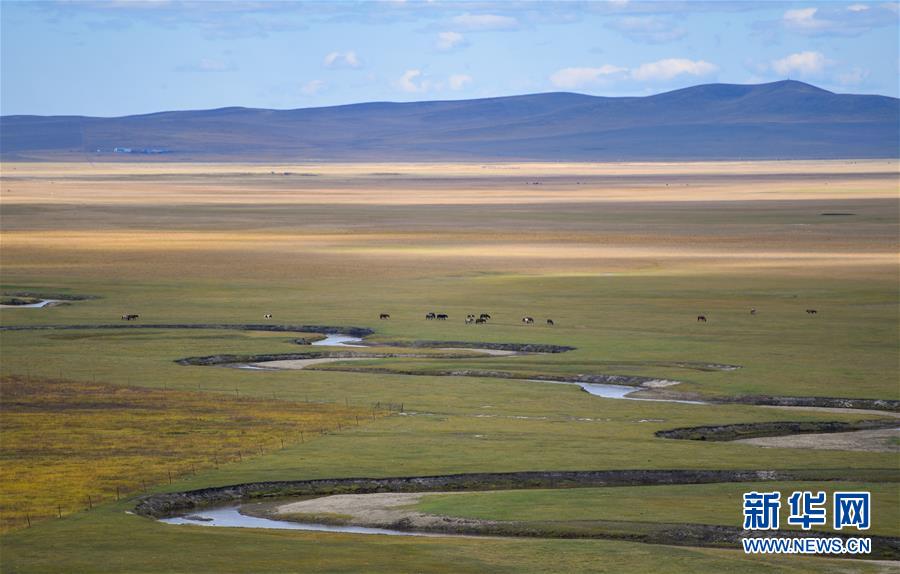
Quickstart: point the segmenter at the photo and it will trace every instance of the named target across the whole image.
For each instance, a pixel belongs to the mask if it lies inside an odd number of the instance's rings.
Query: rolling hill
[[[645,97],[600,97],[570,93],[549,93],[470,100],[399,103],[366,103],[331,107],[276,110],[234,107],[195,111],[173,111],[113,118],[74,116],[0,116],[0,157],[5,160],[54,160],[159,159],[187,161],[369,161],[490,160],[561,161],[870,158],[900,158],[900,100],[886,96],[837,94],[795,80],[755,85],[708,84]]]

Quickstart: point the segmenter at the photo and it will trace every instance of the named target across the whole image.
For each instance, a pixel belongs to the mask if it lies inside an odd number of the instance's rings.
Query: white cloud
[[[866,4],[856,3],[845,7],[827,3],[823,3],[820,7],[816,7],[788,10],[784,12],[781,21],[782,26],[789,31],[805,35],[817,36],[821,35],[844,36],[855,36],[866,32],[876,27],[896,25],[896,19],[892,19],[888,12],[890,4],[886,4],[879,7],[873,8]]]
[[[445,92],[448,90],[459,91],[464,89],[468,86],[473,83],[473,78],[466,74],[454,74],[440,81],[427,77],[422,70],[413,68],[414,69],[407,69],[399,79],[394,84],[396,88],[404,92],[411,93],[429,93]]]
[[[397,83],[398,87],[403,91],[413,93],[428,91],[428,83],[421,80],[417,81],[422,75],[422,71],[418,69],[410,69],[405,71]]]
[[[774,71],[780,75],[785,76],[789,76],[795,74],[802,76],[810,76],[819,75],[824,69],[829,62],[822,53],[814,51],[805,51],[792,54],[780,59],[772,61],[771,66]]]
[[[782,19],[786,27],[800,29],[816,29],[822,27],[822,21],[816,18],[816,14],[819,8],[811,8],[795,9],[787,10],[784,14]]]
[[[447,31],[438,33],[438,38],[435,46],[440,50],[444,51],[448,51],[461,44],[465,37],[460,33],[452,31]]]
[[[476,14],[466,13],[455,17],[451,20],[457,27],[470,30],[498,30],[516,28],[519,23],[517,19],[513,17],[491,14]]]
[[[686,74],[696,76],[703,76],[711,74],[717,71],[718,67],[711,63],[701,60],[693,60],[678,58],[671,58],[643,64],[637,68],[631,71],[630,75],[633,79],[641,81],[651,81],[668,80],[680,75]]]
[[[845,86],[856,86],[864,83],[870,74],[869,70],[860,67],[857,67],[845,72],[837,74],[835,78],[838,83]]]
[[[301,88],[301,92],[307,95],[315,95],[325,87],[325,82],[321,80],[312,80],[305,83]]]
[[[573,89],[587,86],[598,82],[602,77],[627,72],[627,68],[619,67],[607,64],[600,67],[573,67],[561,69],[551,75],[550,80],[553,85],[560,88]]]
[[[448,79],[449,87],[453,90],[460,90],[473,81],[472,77],[468,75],[464,74],[453,74]]]
[[[354,50],[349,50],[347,51],[334,51],[326,55],[323,61],[323,65],[328,68],[358,68],[363,65]]]

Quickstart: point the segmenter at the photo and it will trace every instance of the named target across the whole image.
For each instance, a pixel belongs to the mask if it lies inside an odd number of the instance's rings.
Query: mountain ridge
[[[166,111],[110,118],[82,116],[0,116],[0,158],[7,160],[111,160],[155,157],[183,161],[398,161],[479,160],[566,161],[881,158],[900,157],[900,100],[886,96],[838,94],[801,82],[789,80],[764,84],[705,84],[648,96],[610,97],[564,92],[555,92],[463,100],[441,100],[414,102],[367,102],[334,106],[280,110],[234,106],[203,110]]]

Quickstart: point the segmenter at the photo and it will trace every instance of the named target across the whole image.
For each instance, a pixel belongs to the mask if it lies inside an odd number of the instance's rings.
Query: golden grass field
[[[217,394],[141,388],[108,384],[16,377],[0,378],[0,432],[3,438],[0,449],[0,532],[114,500],[211,468],[256,457],[291,444],[316,440],[324,433],[362,424],[386,413],[366,407],[256,399]]]

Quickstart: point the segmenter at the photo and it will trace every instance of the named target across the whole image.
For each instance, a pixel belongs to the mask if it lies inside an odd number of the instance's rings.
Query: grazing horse
[[[271,319],[273,317],[271,313],[268,313],[264,315],[265,320],[266,319]]]
[[[815,309],[806,309],[806,313],[809,314],[817,314],[817,310]]]
[[[479,318],[478,318],[473,321],[477,324],[485,324],[487,323],[487,319]]]
[[[479,318],[481,319],[485,319],[486,320],[491,319],[491,315],[485,313],[481,313]]]
[[[135,320],[139,318],[139,314],[123,314],[122,316],[122,320],[126,320],[128,321]]]
[[[700,322],[706,323],[707,321],[707,317],[704,315],[700,315],[697,317],[697,321]]]
[[[750,310],[750,314],[752,315],[756,315],[757,311],[756,308],[751,308]]]
[[[426,320],[433,320],[436,318],[436,314],[434,312],[430,312],[425,315]]]
[[[531,317],[525,316],[527,317],[523,317],[522,320],[523,324],[534,324],[534,319]]]
[[[449,315],[441,313],[443,314],[437,314],[435,318],[438,320],[447,320]]]
[[[468,316],[465,321],[465,324],[470,324],[475,322],[477,320],[472,316]]]
[[[548,318],[546,321],[547,326],[554,326],[555,324],[553,320]]]
[[[391,315],[383,313],[379,315],[379,319],[382,320],[389,320]]]

